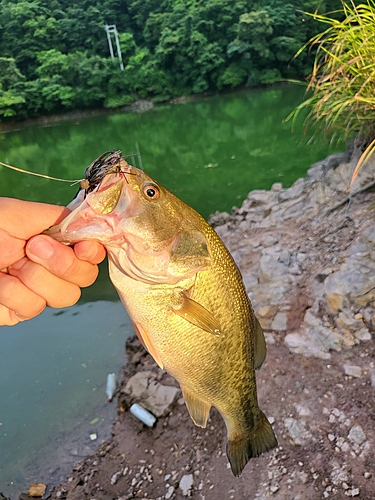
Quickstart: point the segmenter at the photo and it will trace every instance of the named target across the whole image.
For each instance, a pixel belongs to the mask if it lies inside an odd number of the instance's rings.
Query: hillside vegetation
[[[68,110],[103,107],[111,108],[121,106],[138,99],[149,98],[161,101],[175,96],[270,83],[287,78],[304,78],[312,69],[312,55],[306,52],[299,58],[292,60],[298,49],[320,30],[318,21],[306,15],[303,11],[323,13],[341,8],[341,0],[236,0],[106,0],[2,0],[0,7],[0,119],[25,119],[43,114],[60,113]],[[120,70],[119,61],[110,57],[105,28],[106,24],[116,24],[124,63],[124,71]]]

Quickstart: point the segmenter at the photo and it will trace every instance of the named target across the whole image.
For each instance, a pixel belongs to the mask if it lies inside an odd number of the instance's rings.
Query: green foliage
[[[326,134],[332,136],[346,137],[350,134],[362,134],[366,137],[372,139],[375,134],[375,97],[374,92],[375,70],[375,62],[374,58],[375,48],[374,28],[375,24],[375,0],[368,0],[368,2],[357,5],[342,2],[343,20],[339,20],[333,17],[314,14],[314,19],[329,26],[326,30],[318,34],[311,40],[311,44],[317,48],[313,71],[309,78],[309,87],[312,91],[312,95],[303,102],[293,113],[295,118],[302,109],[309,108],[309,113],[306,120],[306,126],[311,122],[321,122]]]
[[[16,109],[17,105],[21,105],[25,102],[24,97],[17,95],[10,91],[4,91],[0,86],[0,115],[6,118],[14,116],[16,113]]]
[[[2,116],[21,119],[42,114],[57,113],[78,108],[103,107],[116,107],[141,98],[164,100],[178,95],[232,88],[242,85],[269,84],[284,78],[303,78],[311,69],[312,58],[307,54],[293,60],[294,52],[317,32],[317,20],[302,14],[303,9],[320,12],[337,8],[338,0],[213,0],[71,0],[1,0],[0,5],[0,62],[2,93]],[[116,24],[125,70],[121,72],[118,59],[110,60],[105,24]]]

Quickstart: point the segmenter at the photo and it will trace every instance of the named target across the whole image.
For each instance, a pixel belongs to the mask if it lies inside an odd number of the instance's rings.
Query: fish
[[[190,417],[197,426],[206,428],[211,406],[215,407],[223,418],[227,429],[226,452],[233,474],[238,477],[249,460],[277,446],[277,440],[271,425],[258,405],[255,370],[260,368],[266,356],[266,345],[262,329],[254,313],[243,283],[241,274],[231,255],[217,234],[200,214],[143,171],[129,164],[119,150],[103,154],[86,169],[84,181],[76,197],[68,207],[72,211],[61,223],[46,232],[58,241],[70,245],[82,240],[98,240],[105,246],[108,255],[109,275],[130,317],[137,336],[159,366],[170,374],[179,382]]]

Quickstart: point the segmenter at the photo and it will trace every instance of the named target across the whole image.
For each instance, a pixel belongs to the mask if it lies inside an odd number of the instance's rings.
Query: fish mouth
[[[85,171],[85,178],[81,183],[81,188],[67,208],[73,211],[59,224],[50,228],[44,233],[65,244],[72,244],[82,240],[96,239],[104,243],[120,238],[119,219],[127,218],[127,213],[130,208],[130,199],[128,187],[129,183],[127,175],[137,175],[137,169],[128,164],[119,151],[112,153],[106,153],[94,161]]]

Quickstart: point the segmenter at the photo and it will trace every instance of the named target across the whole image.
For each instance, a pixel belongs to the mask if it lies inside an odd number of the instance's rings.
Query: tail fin
[[[252,457],[256,457],[262,454],[262,453],[270,450],[278,445],[275,435],[272,428],[265,415],[260,410],[260,419],[255,428],[250,434],[241,436],[237,439],[228,441],[227,446],[227,454],[231,467],[232,471],[235,476],[239,476],[247,463]]]

